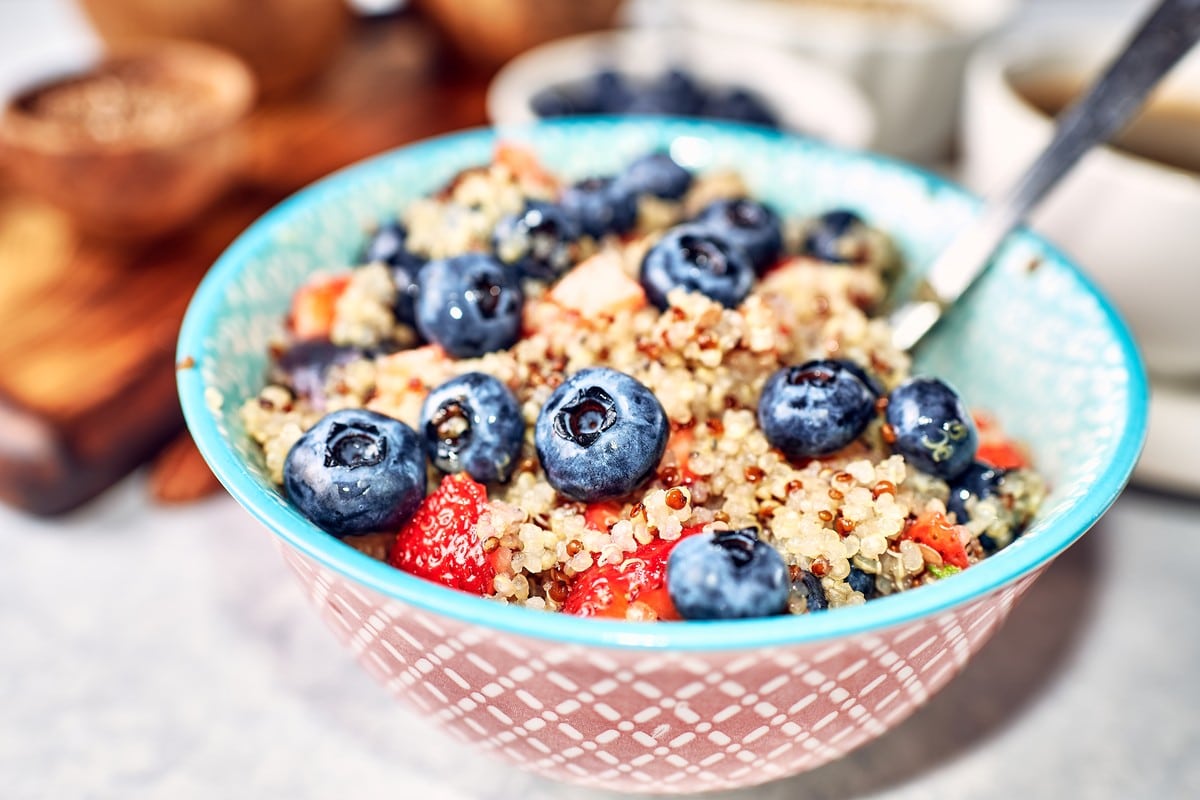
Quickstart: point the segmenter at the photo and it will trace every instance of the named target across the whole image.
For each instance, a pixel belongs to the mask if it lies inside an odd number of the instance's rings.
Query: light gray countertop
[[[546,782],[464,749],[425,720],[401,708],[363,673],[314,616],[264,531],[226,496],[179,509],[149,506],[143,478],[136,476],[74,516],[47,522],[0,508],[0,795],[6,798],[191,797],[526,798],[607,797]],[[798,778],[729,796],[757,800],[792,798],[1200,798],[1200,684],[1194,674],[1200,659],[1200,503],[1130,489],[1092,531],[1047,570],[965,672],[909,721],[845,759]]]

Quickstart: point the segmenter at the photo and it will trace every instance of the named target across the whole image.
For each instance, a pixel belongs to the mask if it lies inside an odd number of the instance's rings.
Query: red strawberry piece
[[[996,420],[985,412],[975,410],[972,415],[978,431],[979,443],[976,454],[976,460],[993,467],[1004,469],[1015,469],[1029,466],[1030,460],[1027,452],[1021,445],[1007,437]]]
[[[976,460],[993,467],[1004,469],[1015,469],[1027,467],[1030,461],[1021,447],[1012,441],[1000,438],[989,440],[981,441],[976,452]]]
[[[670,541],[655,539],[639,547],[617,564],[595,565],[576,576],[571,583],[563,608],[564,612],[581,616],[625,619],[631,605],[636,602],[646,605],[660,620],[676,620],[681,619],[666,591],[666,575],[667,561],[672,549],[682,538],[701,531],[703,526],[692,526],[684,529],[680,538]]]
[[[298,289],[293,297],[288,321],[294,335],[301,340],[328,339],[333,326],[337,302],[350,283],[350,276],[347,272],[334,275],[315,277]]]
[[[966,550],[958,534],[961,526],[952,524],[943,514],[936,512],[930,512],[919,516],[912,522],[904,533],[903,537],[925,545],[936,551],[942,558],[944,563],[964,569],[969,566]]]
[[[478,520],[488,501],[486,487],[470,478],[465,472],[444,476],[438,489],[427,497],[414,515],[399,533],[388,559],[391,565],[422,578],[477,595],[492,594],[495,566],[486,554],[475,530]]]
[[[667,452],[674,456],[678,477],[678,482],[685,485],[690,485],[695,482],[696,476],[689,468],[689,463],[694,444],[695,435],[692,427],[678,428],[670,433],[667,446]]]
[[[586,506],[584,513],[585,524],[592,529],[603,532],[608,532],[613,524],[621,518],[624,504],[616,500],[603,500],[591,503]]]

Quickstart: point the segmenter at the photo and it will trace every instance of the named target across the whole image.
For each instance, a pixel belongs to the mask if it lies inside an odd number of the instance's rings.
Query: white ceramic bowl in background
[[[1200,175],[1106,147],[1089,152],[1031,216],[1033,226],[1061,246],[1104,287],[1130,322],[1152,372],[1172,376],[1200,376],[1200,273],[1195,264],[1200,255]],[[969,187],[986,195],[1004,188],[1050,140],[1053,121],[1019,94],[1014,82],[1057,80],[1073,75],[1085,80],[1112,54],[1121,37],[1110,32],[1077,30],[998,42],[981,50],[970,62],[962,126],[964,180]],[[1199,52],[1177,67],[1161,88],[1164,100],[1178,100],[1200,110],[1200,56]]]
[[[675,18],[688,25],[727,37],[744,37],[810,56],[856,81],[874,106],[878,124],[876,148],[894,155],[926,163],[944,160],[949,154],[958,113],[962,73],[970,52],[981,39],[1008,22],[1017,4],[1012,0],[882,0],[837,2],[805,0],[671,0]],[[886,12],[888,5],[903,6],[909,13]],[[921,23],[922,17],[941,23]]]
[[[635,79],[652,79],[675,67],[684,68],[704,85],[718,87],[742,86],[759,95],[777,115],[784,127],[845,147],[864,149],[874,145],[875,119],[869,103],[852,83],[828,69],[796,55],[760,44],[686,30],[626,29],[570,36],[535,48],[511,61],[496,75],[487,93],[488,116],[495,125],[524,124],[537,119],[529,103],[536,94],[547,87],[577,82],[608,67]]]

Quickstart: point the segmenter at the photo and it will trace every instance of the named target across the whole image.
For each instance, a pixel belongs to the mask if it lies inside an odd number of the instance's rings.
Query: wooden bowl
[[[325,68],[340,49],[349,30],[351,15],[345,0],[79,0],[80,5],[100,35],[110,47],[121,48],[149,40],[164,38],[197,40],[228,50],[243,59],[255,74],[260,91],[265,95],[285,94],[303,85]]]
[[[243,154],[237,124],[253,104],[254,82],[251,73],[236,57],[214,48],[192,43],[164,42],[137,51],[111,56],[88,71],[34,86],[11,99],[0,117],[0,152],[14,183],[65,211],[83,231],[107,238],[138,239],[163,234],[194,217],[230,185],[240,166]]]
[[[581,3],[574,0],[416,0],[417,6],[435,22],[463,57],[483,67],[494,68],[532,47],[557,38],[610,26],[622,0],[587,0]]]

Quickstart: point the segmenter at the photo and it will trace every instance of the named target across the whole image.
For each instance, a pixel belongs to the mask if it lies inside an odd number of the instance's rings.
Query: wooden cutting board
[[[174,384],[174,347],[179,325],[193,290],[216,256],[254,219],[280,199],[325,173],[377,152],[436,133],[483,124],[486,75],[454,72],[453,65],[441,63],[433,36],[419,19],[404,17],[362,24],[337,64],[306,95],[258,109],[246,123],[251,153],[244,181],[187,230],[164,240],[139,246],[119,246],[81,238],[59,212],[0,183],[0,500],[41,515],[67,511],[90,499],[154,455],[183,428]]]

